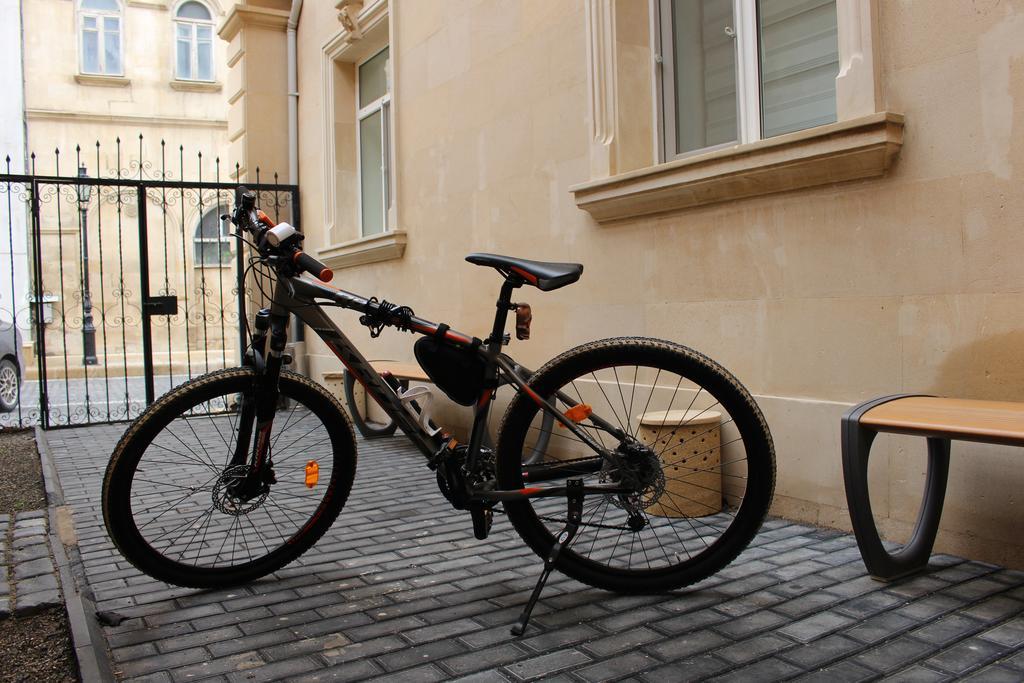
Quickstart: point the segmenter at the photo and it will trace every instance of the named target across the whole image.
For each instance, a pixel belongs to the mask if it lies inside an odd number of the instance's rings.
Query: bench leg
[[[875,432],[861,426],[856,418],[851,414],[844,417],[842,425],[842,450],[845,487],[852,525],[865,566],[873,578],[889,581],[914,573],[926,568],[936,535],[942,511],[948,476],[950,444],[948,439],[928,438],[928,467],[923,500],[913,532],[907,544],[894,553],[887,552],[883,546],[874,521],[868,491],[868,460]]]

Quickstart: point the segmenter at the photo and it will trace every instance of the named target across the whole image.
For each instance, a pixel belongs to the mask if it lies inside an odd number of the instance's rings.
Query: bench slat
[[[390,371],[396,378],[422,382],[430,382],[430,380],[424,371],[417,364],[386,360],[370,360],[370,364],[376,372],[381,373],[385,371]],[[324,374],[324,380],[340,380],[344,377],[342,372],[329,372]]]
[[[868,410],[860,419],[860,423],[879,431],[1013,445],[1024,445],[1024,403],[914,396],[902,398],[887,402]]]

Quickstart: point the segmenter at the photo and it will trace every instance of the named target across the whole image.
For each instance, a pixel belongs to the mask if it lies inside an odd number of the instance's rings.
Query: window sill
[[[173,79],[170,83],[170,87],[175,90],[190,92],[218,92],[222,90],[222,84],[219,82],[195,81]]]
[[[407,235],[405,231],[390,231],[383,233],[361,238],[323,249],[318,252],[318,258],[331,269],[338,270],[383,261],[398,259],[403,256],[407,241]]]
[[[89,85],[107,87],[125,87],[131,84],[131,80],[123,76],[118,76],[99,74],[87,74],[79,73],[74,76],[77,83],[84,85]]]
[[[902,115],[889,112],[880,112],[871,115],[743,145],[739,145],[571,187],[577,206],[587,211],[600,223],[673,211],[725,201],[867,178],[883,176],[902,146],[904,120]]]

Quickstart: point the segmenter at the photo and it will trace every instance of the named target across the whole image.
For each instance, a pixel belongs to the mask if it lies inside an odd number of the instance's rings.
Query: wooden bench
[[[842,453],[845,488],[853,529],[868,572],[876,579],[888,581],[925,569],[931,553],[941,516],[949,470],[950,442],[954,440],[1024,446],[1024,403],[972,400],[915,395],[893,395],[870,400],[855,406],[842,417]],[[867,478],[869,454],[874,437],[881,432],[920,436],[927,439],[928,465],[924,496],[916,524],[907,544],[892,554],[886,551],[881,542],[871,510]]]
[[[342,382],[344,397],[351,416],[359,432],[366,438],[389,436],[395,432],[397,426],[393,421],[377,422],[369,419],[368,407],[365,391],[360,397],[356,394],[362,389],[355,381],[348,379],[349,372],[345,371],[323,373],[324,383]],[[370,364],[376,372],[381,374],[388,372],[401,382],[403,387],[407,389],[409,382],[431,383],[430,379],[418,364],[387,360],[370,360]]]

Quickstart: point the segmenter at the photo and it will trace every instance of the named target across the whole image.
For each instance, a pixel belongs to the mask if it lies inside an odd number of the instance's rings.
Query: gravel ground
[[[77,667],[71,655],[72,649],[64,611],[58,608],[21,618],[7,618],[0,622],[0,681],[62,682],[78,682]]]
[[[72,647],[64,608],[54,608],[29,616],[0,618],[0,681],[38,681],[55,682],[78,681],[77,666],[72,655]],[[46,497],[42,480],[41,467],[32,430],[12,431],[6,430],[0,433],[0,515],[46,508]],[[8,567],[0,562],[0,572],[7,573]],[[6,543],[0,542],[0,547],[11,547]]]
[[[33,430],[6,431],[0,434],[0,514],[42,509],[46,508],[46,499],[42,479],[40,462],[36,450]]]

